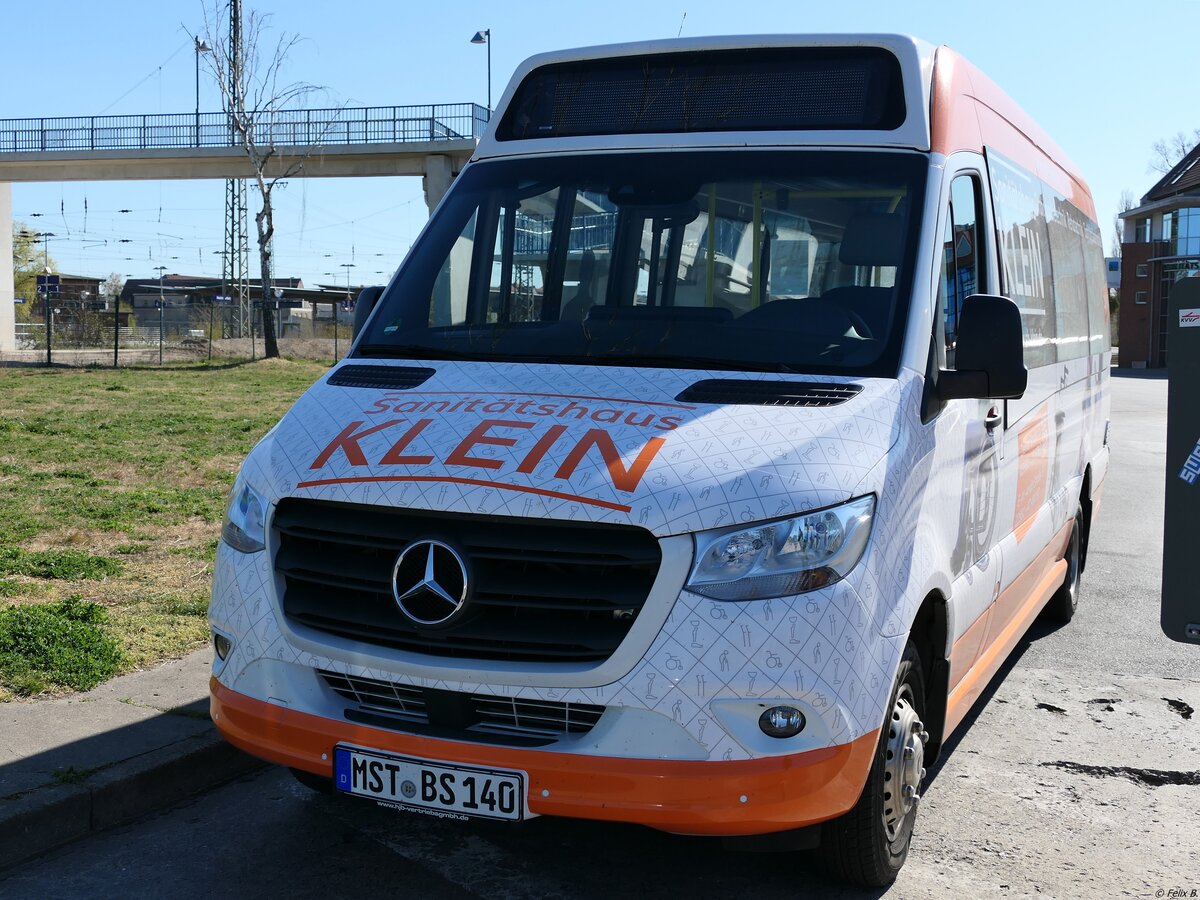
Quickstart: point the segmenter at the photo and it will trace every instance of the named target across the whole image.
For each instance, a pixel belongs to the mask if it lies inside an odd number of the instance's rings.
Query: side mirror
[[[358,294],[355,302],[352,337],[356,339],[384,291],[384,286],[370,286],[362,289]]]
[[[999,296],[976,294],[966,298],[961,312],[955,354],[955,369],[938,371],[937,392],[940,399],[1017,399],[1023,395],[1027,385],[1028,373],[1023,360],[1023,334],[1019,308],[1010,299]]]

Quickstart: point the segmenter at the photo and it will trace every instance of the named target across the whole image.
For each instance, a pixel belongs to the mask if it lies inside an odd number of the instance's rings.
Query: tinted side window
[[[1026,366],[1033,368],[1056,362],[1057,326],[1053,304],[1052,275],[1047,217],[1040,180],[1007,162],[989,150],[988,157],[1001,267],[1001,291],[1020,307],[1024,339],[1024,354]]]
[[[943,240],[942,276],[939,294],[943,311],[946,366],[953,369],[959,317],[966,297],[979,292],[984,280],[984,272],[979,227],[981,203],[980,184],[974,175],[959,175],[951,185],[951,198]]]
[[[1083,244],[1083,236],[1087,220],[1079,210],[1063,197],[1047,188],[1043,193],[1050,205],[1048,226],[1053,271],[1057,358],[1059,362],[1086,356],[1089,352],[1088,287]]]

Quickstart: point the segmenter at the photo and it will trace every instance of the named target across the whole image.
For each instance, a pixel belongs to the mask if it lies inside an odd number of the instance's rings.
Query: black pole
[[[44,256],[44,291],[43,295],[47,345],[46,352],[46,364],[49,368],[52,364],[52,313],[50,303],[51,286],[49,278],[50,274],[48,259],[48,240],[49,234],[43,232]]]
[[[164,306],[163,283],[163,267],[159,267],[160,275],[160,294],[158,303],[159,313],[159,366],[163,364],[164,323]]]
[[[115,370],[118,367],[119,363],[119,293],[114,298],[114,333],[113,356],[113,364]]]
[[[44,303],[44,313],[47,345],[46,352],[46,367],[52,366],[51,335],[52,337],[52,316],[50,304],[50,295],[49,291],[50,285],[47,283],[44,287],[43,299]]]

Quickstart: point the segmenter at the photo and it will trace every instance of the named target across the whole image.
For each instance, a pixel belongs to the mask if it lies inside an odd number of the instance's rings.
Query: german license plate
[[[473,817],[504,820],[520,820],[524,818],[524,773],[512,771],[450,764],[400,756],[354,747],[337,746],[335,750],[334,784],[339,791],[418,811],[451,817]]]

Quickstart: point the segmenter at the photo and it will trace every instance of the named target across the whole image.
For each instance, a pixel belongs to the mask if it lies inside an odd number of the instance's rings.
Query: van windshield
[[[599,154],[472,163],[384,295],[356,351],[359,356],[661,366],[691,368],[895,375],[907,305],[926,162],[920,154],[897,152],[739,152]]]

